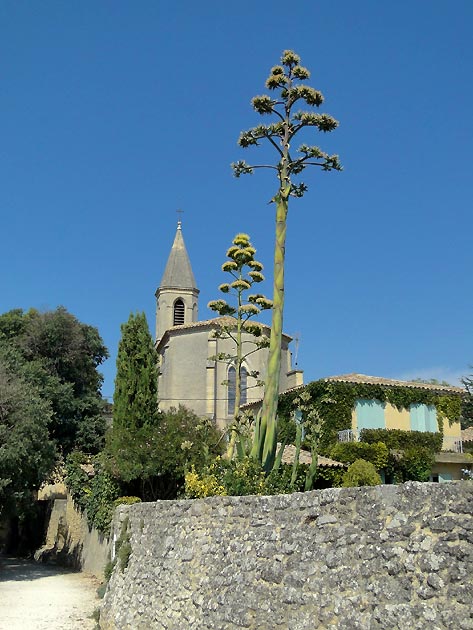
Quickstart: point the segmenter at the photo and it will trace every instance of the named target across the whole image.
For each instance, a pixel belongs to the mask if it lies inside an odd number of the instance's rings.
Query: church
[[[160,285],[156,291],[156,346],[159,364],[158,388],[159,406],[164,411],[181,404],[198,414],[212,419],[219,428],[224,428],[233,416],[235,404],[235,368],[214,358],[221,352],[232,354],[236,351],[231,339],[217,338],[214,333],[219,330],[222,318],[218,317],[200,321],[198,317],[198,302],[199,294],[182,233],[182,222],[178,221],[177,230]],[[260,380],[264,381],[268,354],[266,347],[248,356],[242,372],[242,405],[262,399],[264,393],[263,388],[251,374],[258,371]],[[279,386],[281,392],[303,384],[303,374],[301,370],[293,369],[289,345],[293,338],[283,333],[281,367]],[[264,325],[264,334],[269,336],[270,328]]]

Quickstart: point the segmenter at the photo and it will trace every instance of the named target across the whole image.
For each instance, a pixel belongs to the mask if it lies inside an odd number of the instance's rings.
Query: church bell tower
[[[174,326],[196,322],[198,318],[198,291],[182,234],[182,223],[179,219],[175,237],[161,282],[155,293],[156,297],[156,342],[158,343],[168,329]]]

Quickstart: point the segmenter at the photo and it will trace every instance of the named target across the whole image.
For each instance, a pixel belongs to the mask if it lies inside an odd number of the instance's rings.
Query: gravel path
[[[93,630],[96,626],[91,616],[99,601],[96,595],[96,590],[99,584],[94,577],[80,573],[23,560],[8,558],[0,558],[0,630]]]

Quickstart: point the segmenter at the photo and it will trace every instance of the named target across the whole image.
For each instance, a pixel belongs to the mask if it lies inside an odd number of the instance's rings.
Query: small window
[[[173,325],[175,326],[184,324],[185,310],[184,304],[182,300],[183,299],[177,299],[174,304],[174,308]]]

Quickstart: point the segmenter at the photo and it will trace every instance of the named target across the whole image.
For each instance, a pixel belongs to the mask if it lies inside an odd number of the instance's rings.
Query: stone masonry
[[[473,483],[423,484],[410,482],[404,485],[322,490],[299,494],[264,497],[217,497],[201,500],[148,503],[119,507],[115,517],[115,536],[127,527],[132,549],[126,569],[116,566],[102,605],[100,627],[104,629],[217,630],[248,628],[256,630],[308,630],[333,628],[349,630],[407,629],[414,630],[473,629]]]

